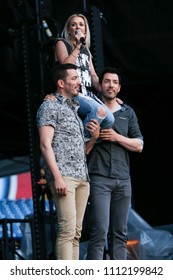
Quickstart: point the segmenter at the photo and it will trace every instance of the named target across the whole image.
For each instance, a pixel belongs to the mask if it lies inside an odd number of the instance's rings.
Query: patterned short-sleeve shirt
[[[55,95],[57,99],[55,100],[45,100],[40,106],[37,112],[37,125],[38,127],[50,125],[54,127],[54,136],[52,142],[52,147],[55,155],[56,161],[62,176],[70,176],[77,179],[87,181],[88,179],[88,173],[86,161],[85,145],[84,138],[83,129],[83,124],[77,113],[78,107],[79,107],[77,102],[66,98],[57,93]],[[47,182],[53,179],[51,174],[49,170],[45,164],[45,170]]]

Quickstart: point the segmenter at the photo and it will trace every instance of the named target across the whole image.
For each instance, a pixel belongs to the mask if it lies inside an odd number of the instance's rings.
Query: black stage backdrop
[[[170,108],[171,103],[169,99],[173,91],[172,81],[173,71],[173,57],[172,53],[173,47],[173,2],[169,0],[162,1],[158,0],[84,1],[41,1],[43,6],[38,8],[40,1],[20,1],[0,0],[0,7],[0,101],[1,134],[0,139],[0,158],[4,159],[16,156],[29,156],[28,131],[28,123],[25,68],[23,59],[27,60],[27,54],[23,54],[26,50],[24,45],[22,28],[27,29],[30,43],[29,66],[31,68],[30,79],[32,83],[31,91],[34,97],[32,106],[36,109],[42,99],[44,92],[44,84],[40,77],[40,68],[44,78],[44,70],[49,68],[52,38],[47,37],[43,30],[41,40],[38,44],[38,36],[39,30],[36,6],[41,14],[41,18],[46,20],[54,38],[59,34],[68,16],[73,13],[78,12],[84,13],[92,26],[91,15],[92,6],[99,8],[102,34],[103,56],[99,58],[105,66],[115,66],[120,68],[122,73],[122,89],[119,97],[134,107],[138,116],[140,125],[144,136],[144,150],[142,154],[131,154],[131,167],[133,190],[133,206],[138,213],[152,225],[158,225],[172,223],[172,204],[171,190],[172,186],[171,179],[171,166],[170,162],[172,153],[172,143],[171,138],[173,123]],[[98,32],[95,28],[93,32]]]

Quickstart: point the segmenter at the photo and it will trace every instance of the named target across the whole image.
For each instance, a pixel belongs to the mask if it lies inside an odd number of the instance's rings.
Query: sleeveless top
[[[78,67],[77,70],[81,84],[81,90],[82,94],[87,95],[87,91],[91,89],[92,86],[91,81],[90,61],[90,53],[86,46],[82,46],[78,55],[75,63]],[[64,39],[62,38],[57,38],[54,44],[54,49],[57,42],[58,41],[63,41],[67,49],[68,54],[70,55],[73,50],[72,46]]]

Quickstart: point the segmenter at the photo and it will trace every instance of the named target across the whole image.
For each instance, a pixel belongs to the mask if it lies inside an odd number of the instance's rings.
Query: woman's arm
[[[92,61],[92,57],[90,57],[90,63],[91,77],[92,84],[96,91],[99,92],[100,92],[99,81],[98,75],[97,74],[94,68],[93,62]]]
[[[75,47],[71,53],[69,55],[67,49],[63,41],[59,40],[59,42],[58,40],[55,46],[55,60],[59,62],[61,64],[67,63],[71,63],[75,64],[76,63],[76,59],[78,55],[80,52],[80,45]]]

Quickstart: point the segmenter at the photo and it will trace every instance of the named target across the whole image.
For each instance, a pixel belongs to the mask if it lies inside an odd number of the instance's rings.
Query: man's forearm
[[[91,139],[90,140],[86,142],[86,154],[88,155],[94,146],[96,142],[97,139],[95,137],[91,137]]]

